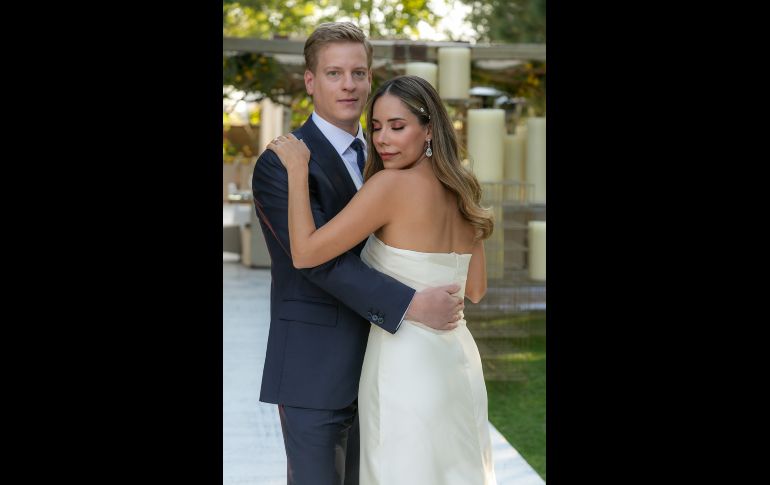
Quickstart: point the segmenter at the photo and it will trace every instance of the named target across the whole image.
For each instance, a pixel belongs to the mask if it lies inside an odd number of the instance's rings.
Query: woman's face
[[[382,159],[385,168],[402,169],[411,167],[424,156],[426,141],[431,138],[428,126],[422,126],[418,119],[398,97],[389,94],[385,94],[376,100],[373,107],[372,124],[374,147]]]

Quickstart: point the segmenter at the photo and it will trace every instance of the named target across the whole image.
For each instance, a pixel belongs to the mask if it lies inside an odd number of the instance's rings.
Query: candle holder
[[[508,94],[493,87],[479,86],[470,89],[469,93],[472,98],[484,108],[504,109],[505,113],[505,122],[507,134],[515,134],[522,113],[527,104],[526,98],[520,97],[512,97]]]
[[[494,100],[492,107],[504,109],[507,116],[505,116],[507,133],[511,134],[515,134],[523,111],[527,104],[526,98],[520,97],[516,97],[512,98],[505,95]]]
[[[469,93],[472,98],[477,98],[481,100],[481,107],[486,108],[490,108],[494,107],[495,100],[501,97],[505,97],[505,93],[493,87],[481,86],[477,86],[470,89]]]

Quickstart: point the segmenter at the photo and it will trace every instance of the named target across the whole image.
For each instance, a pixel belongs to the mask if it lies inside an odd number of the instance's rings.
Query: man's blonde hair
[[[329,22],[320,24],[312,34],[307,39],[304,46],[304,53],[306,69],[314,73],[318,62],[318,54],[323,47],[332,43],[341,43],[346,42],[361,43],[365,48],[367,55],[367,68],[371,68],[373,52],[372,46],[367,39],[363,31],[351,22]]]

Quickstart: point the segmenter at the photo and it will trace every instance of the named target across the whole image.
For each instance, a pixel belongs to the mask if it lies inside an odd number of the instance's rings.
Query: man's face
[[[313,97],[314,109],[317,114],[334,125],[355,135],[357,130],[360,117],[370,93],[372,76],[367,66],[367,57],[365,48],[361,43],[346,42],[328,44],[319,51],[315,72],[306,69],[304,77],[307,93]]]

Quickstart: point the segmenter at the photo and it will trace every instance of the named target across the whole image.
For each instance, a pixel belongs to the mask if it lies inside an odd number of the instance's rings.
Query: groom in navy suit
[[[359,258],[364,242],[339,257],[312,269],[294,269],[289,246],[287,172],[274,152],[267,150],[257,160],[252,179],[255,207],[271,258],[271,319],[260,400],[278,405],[287,456],[288,483],[292,485],[339,485],[358,484],[359,447],[357,417],[357,393],[370,322],[394,334],[405,318],[422,322],[438,329],[454,328],[456,299],[450,294],[459,290],[457,285],[425,289],[419,292],[367,266]],[[306,41],[304,51],[306,65],[305,86],[314,103],[314,114],[293,134],[305,142],[310,151],[309,178],[311,205],[316,226],[320,227],[342,210],[362,185],[366,142],[359,121],[371,89],[372,48],[361,30],[350,22],[321,24]]]

